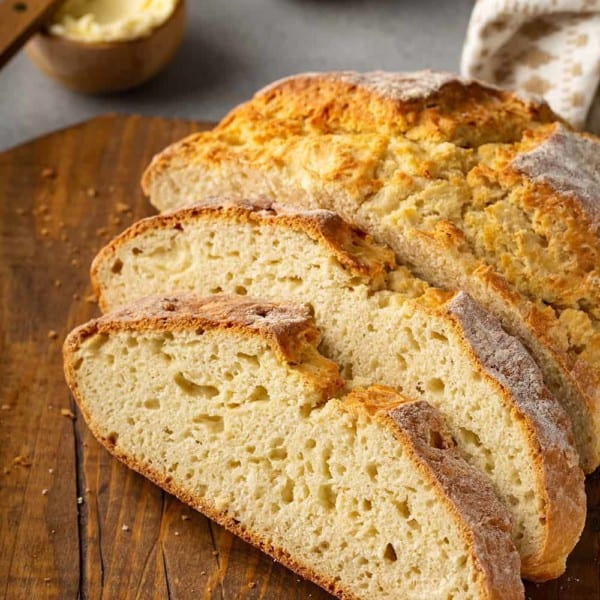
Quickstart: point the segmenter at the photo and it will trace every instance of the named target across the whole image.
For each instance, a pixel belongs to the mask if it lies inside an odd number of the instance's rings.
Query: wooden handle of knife
[[[25,43],[30,37],[44,25],[46,21],[64,0],[3,0],[0,4],[0,68],[4,66],[8,61]]]

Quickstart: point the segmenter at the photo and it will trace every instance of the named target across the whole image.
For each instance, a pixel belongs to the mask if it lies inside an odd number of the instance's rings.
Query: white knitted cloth
[[[463,50],[461,69],[463,76],[476,78],[519,91],[544,97],[554,111],[576,127],[585,127],[600,133],[600,98],[597,94],[600,77],[600,0],[478,0],[472,14]]]

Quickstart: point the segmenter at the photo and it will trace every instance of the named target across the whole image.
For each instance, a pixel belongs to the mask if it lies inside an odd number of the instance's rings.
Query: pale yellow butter
[[[67,0],[57,12],[50,27],[50,32],[55,35],[86,42],[118,41],[129,40],[146,36],[155,28],[167,20],[176,7],[178,0]]]

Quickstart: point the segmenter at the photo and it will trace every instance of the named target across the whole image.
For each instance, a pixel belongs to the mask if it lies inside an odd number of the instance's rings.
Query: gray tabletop
[[[84,96],[67,90],[42,75],[21,52],[0,73],[0,149],[8,148],[45,133],[105,112],[135,113],[216,121],[238,103],[249,97],[253,91],[273,80],[296,72],[341,69],[370,70],[413,70],[427,67],[456,71],[473,0],[188,0],[188,26],[182,47],[169,67],[155,79],[133,91],[105,97]]]

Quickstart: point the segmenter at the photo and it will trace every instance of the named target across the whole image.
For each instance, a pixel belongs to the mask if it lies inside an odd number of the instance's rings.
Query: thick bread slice
[[[335,365],[317,353],[318,333],[304,308],[266,304],[238,298],[214,297],[204,300],[186,296],[148,299],[80,327],[70,334],[64,348],[66,378],[93,433],[114,455],[178,497],[302,575],[345,599],[415,598],[514,599],[523,597],[518,555],[510,539],[510,519],[485,477],[463,461],[438,412],[424,401],[410,402],[383,386],[356,391],[341,400],[330,397],[341,385]]]
[[[247,201],[212,201],[138,222],[102,250],[92,265],[92,279],[104,311],[149,294],[191,291],[203,295],[222,292],[244,294],[268,299],[310,303],[323,337],[320,350],[340,364],[346,377],[360,385],[379,383],[389,385],[413,398],[425,399],[445,412],[451,431],[469,461],[489,474],[501,499],[510,510],[515,524],[514,538],[522,557],[523,575],[538,581],[562,574],[566,558],[579,536],[586,516],[583,478],[572,442],[568,417],[544,386],[540,372],[520,342],[509,336],[465,294],[436,291],[395,263],[392,253],[327,210],[300,211],[273,204],[264,199],[254,203]]]
[[[190,199],[210,195],[272,195],[282,202],[332,209],[388,244],[416,273],[438,286],[465,290],[501,320],[505,329],[522,340],[535,357],[552,391],[581,416],[574,420],[577,439],[587,439],[581,450],[583,468],[590,473],[600,464],[600,145],[595,137],[573,133],[558,122],[544,105],[522,101],[510,93],[428,72],[411,74],[369,73],[335,73],[299,75],[271,85],[226,117],[216,130],[189,137],[157,156],[143,178],[144,188],[160,210],[185,205]]]

